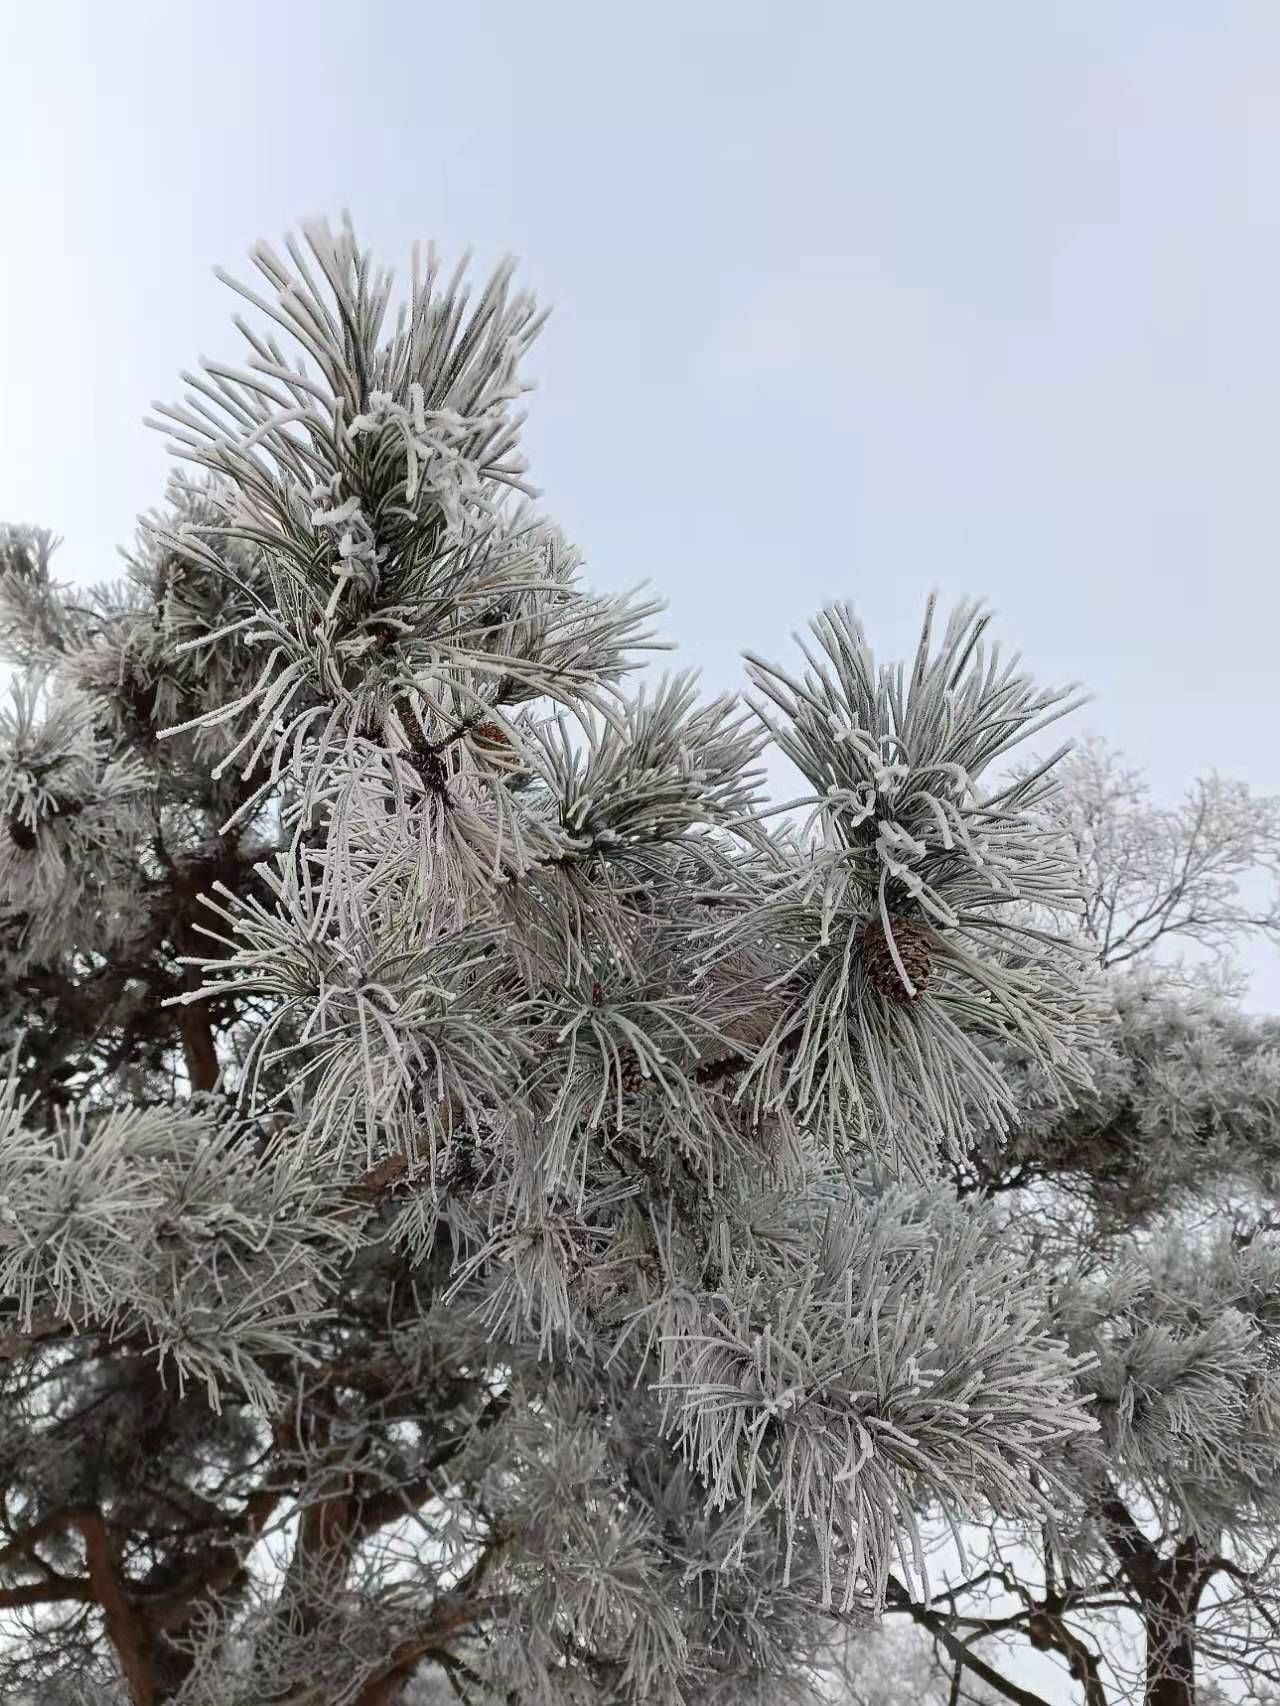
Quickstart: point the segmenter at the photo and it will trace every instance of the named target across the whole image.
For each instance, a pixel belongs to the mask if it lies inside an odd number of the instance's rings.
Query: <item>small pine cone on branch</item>
[[[472,734],[473,743],[482,750],[500,753],[509,750],[510,742],[504,730],[494,721],[485,721],[475,727]]]
[[[470,735],[472,751],[481,764],[489,770],[506,773],[522,769],[522,760],[505,729],[495,721],[488,720],[474,727]]]
[[[619,1077],[623,1094],[629,1096],[638,1095],[649,1085],[650,1079],[646,1075],[639,1059],[633,1054],[628,1054],[621,1062]]]
[[[900,960],[913,988],[908,989],[894,960],[889,941],[882,923],[876,918],[869,919],[864,926],[861,941],[863,961],[869,980],[880,995],[895,1005],[907,1006],[922,993],[929,977],[932,959],[929,935],[924,927],[909,920],[890,916],[889,923]]]
[[[10,839],[15,847],[24,852],[34,851],[38,845],[38,836],[36,830],[14,812],[7,820],[7,827]]]

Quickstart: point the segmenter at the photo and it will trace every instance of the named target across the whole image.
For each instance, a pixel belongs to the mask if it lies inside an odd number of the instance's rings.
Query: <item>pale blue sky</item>
[[[625,9],[578,0],[517,4],[83,3],[0,3],[0,516],[49,524],[66,537],[62,569],[83,578],[114,574],[113,549],[162,490],[166,456],[140,418],[198,354],[237,355],[231,297],[209,274],[305,215],[351,207],[363,238],[398,263],[418,235],[487,263],[509,248],[555,313],[537,352],[529,445],[548,508],[586,551],[593,580],[613,587],[647,576],[670,598],[668,630],[714,688],[737,683],[741,649],[783,653],[787,631],[831,596],[850,596],[886,653],[909,646],[927,589],[987,597],[1004,636],[1044,679],[1082,678],[1098,697],[1084,721],[1124,747],[1170,795],[1208,765],[1277,791],[1276,685],[1280,247],[1280,7],[1219,0],[792,4],[691,0]],[[1280,969],[1259,959],[1255,995],[1280,1008]]]

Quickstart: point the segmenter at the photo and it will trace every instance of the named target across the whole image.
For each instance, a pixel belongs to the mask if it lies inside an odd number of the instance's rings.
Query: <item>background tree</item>
[[[1246,785],[1211,774],[1197,779],[1177,807],[1154,807],[1144,778],[1114,750],[1096,738],[1080,745],[1069,760],[1070,787],[1063,789],[1058,803],[1085,875],[1087,897],[1079,928],[1106,968],[1120,968],[1169,945],[1224,957],[1249,934],[1274,943],[1280,939],[1280,893],[1272,886],[1280,871],[1280,799],[1253,796]]]
[[[1274,941],[1278,909],[1265,890],[1280,857],[1280,804],[1214,777],[1198,781],[1177,810],[1152,808],[1140,779],[1101,743],[1090,743],[1065,763],[1057,808],[1090,877],[1080,933],[1109,973],[1113,1023],[1090,1090],[1066,1111],[1041,1094],[1035,1069],[1014,1058],[1022,1115],[1017,1129],[973,1150],[952,1174],[958,1195],[997,1201],[1009,1243],[1056,1276],[1050,1320],[1092,1364],[1086,1377],[1099,1434],[1066,1454],[1075,1501],[1071,1518],[1038,1529],[994,1525],[973,1540],[974,1559],[929,1605],[904,1592],[900,1606],[937,1640],[968,1642],[1010,1679],[1010,1664],[989,1642],[1015,1634],[1059,1658],[1089,1706],[1129,1697],[1180,1706],[1224,1685],[1233,1697],[1265,1697],[1280,1681],[1280,1025],[1244,1015],[1229,997],[1236,984],[1225,956],[1250,931]]]
[[[23,677],[0,736],[0,1020],[11,1062],[0,1106],[0,1605],[14,1625],[0,1667],[6,1698],[392,1703],[444,1683],[463,1701],[742,1702],[811,1697],[832,1630],[872,1618],[918,1554],[916,1509],[1050,1519],[1057,1505],[1043,1466],[1091,1424],[1071,1356],[1046,1330],[1043,1290],[980,1200],[958,1200],[938,1166],[1018,1112],[998,1051],[1018,1041],[1049,1099],[1083,1089],[1099,1011],[1084,959],[1016,910],[1064,908],[1078,887],[1070,841],[1047,815],[1055,765],[1000,779],[1006,754],[1071,706],[998,660],[981,613],[965,608],[903,668],[879,669],[846,607],[818,618],[798,677],[751,659],[754,702],[701,701],[685,676],[623,692],[650,639],[651,605],[587,592],[573,551],[528,505],[514,409],[539,315],[502,268],[476,300],[417,256],[404,305],[346,230],[313,227],[281,257],[260,246],[247,367],[209,363],[163,420],[190,472],[143,528],[124,583],[81,597],[53,582],[46,534],[6,534],[0,627]],[[771,737],[806,778],[807,827],[770,827],[756,762]]]

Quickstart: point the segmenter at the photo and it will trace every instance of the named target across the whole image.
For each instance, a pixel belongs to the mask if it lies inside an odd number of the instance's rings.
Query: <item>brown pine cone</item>
[[[869,980],[880,995],[895,1005],[907,1006],[922,993],[929,978],[932,960],[929,932],[922,924],[892,916],[889,921],[897,951],[913,989],[908,989],[894,961],[885,931],[878,918],[869,919],[864,926],[861,941],[863,961]]]
[[[621,1087],[624,1095],[638,1095],[653,1081],[645,1075],[638,1057],[632,1054],[625,1057],[621,1064],[620,1073]]]
[[[473,744],[484,750],[492,749],[499,752],[509,749],[510,743],[504,730],[496,722],[487,721],[476,726],[472,732]]]
[[[476,758],[487,768],[505,773],[520,769],[522,761],[505,729],[495,721],[486,721],[474,727],[470,733],[471,748]]]

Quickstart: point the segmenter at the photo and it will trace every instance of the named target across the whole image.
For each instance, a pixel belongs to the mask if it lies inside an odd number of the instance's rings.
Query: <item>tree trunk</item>
[[[1192,1533],[1181,1540],[1171,1555],[1165,1556],[1148,1540],[1119,1496],[1111,1490],[1098,1506],[1107,1540],[1119,1560],[1142,1611],[1146,1652],[1144,1706],[1195,1706],[1196,1610],[1212,1570],[1205,1567],[1208,1554],[1201,1540]]]
[[[193,1091],[212,1091],[216,1086],[219,1074],[219,1064],[211,1026],[206,1014],[198,1007],[184,1004],[178,1009],[180,1030],[188,1079]]]
[[[157,1686],[151,1634],[127,1596],[117,1550],[101,1512],[95,1508],[77,1513],[76,1522],[83,1540],[88,1574],[95,1598],[102,1612],[105,1630],[114,1648],[132,1706],[157,1706]]]
[[[1160,1596],[1147,1602],[1144,1612],[1144,1628],[1146,1648],[1146,1679],[1145,1706],[1195,1706],[1195,1596],[1180,1592],[1171,1583]]]

